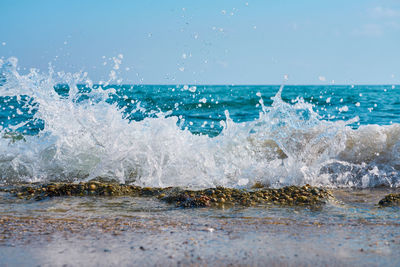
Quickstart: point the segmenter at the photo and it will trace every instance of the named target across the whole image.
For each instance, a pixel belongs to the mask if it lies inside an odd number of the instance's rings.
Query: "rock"
[[[400,206],[400,193],[395,194],[394,192],[393,194],[389,194],[384,197],[384,198],[379,201],[378,205],[383,207],[388,206]]]
[[[219,187],[200,190],[184,190],[180,188],[155,188],[147,187],[143,188],[137,186],[113,183],[97,182],[91,181],[87,183],[82,182],[78,184],[70,183],[29,184],[10,189],[9,192],[20,198],[41,200],[49,197],[68,196],[111,196],[154,197],[160,200],[183,208],[204,207],[215,206],[220,207],[224,204],[229,206],[236,205],[253,206],[261,204],[294,205],[317,205],[324,204],[332,195],[328,190],[315,188],[308,185],[303,187],[295,186],[284,187],[279,189],[266,188],[252,189],[248,191],[244,189],[236,189]],[[381,201],[379,205],[385,205],[385,203],[391,203],[396,199],[400,199],[398,196],[392,195],[386,199]]]

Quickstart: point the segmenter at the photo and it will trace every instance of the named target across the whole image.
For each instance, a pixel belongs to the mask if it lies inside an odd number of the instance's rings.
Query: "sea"
[[[214,188],[219,186],[251,190],[256,185],[277,188],[290,185],[309,185],[331,189],[336,200],[320,208],[268,206],[184,209],[147,199],[84,197],[51,199],[42,201],[16,199],[4,193],[0,193],[0,216],[23,218],[72,218],[77,220],[118,218],[141,226],[112,238],[105,234],[93,234],[95,238],[73,234],[68,242],[57,234],[51,241],[33,230],[21,239],[39,245],[28,246],[19,243],[16,236],[3,235],[0,252],[8,264],[101,264],[119,265],[130,259],[145,264],[161,264],[163,258],[173,266],[179,262],[190,265],[231,264],[237,262],[253,265],[269,263],[273,265],[309,264],[326,265],[382,265],[395,266],[399,264],[400,238],[400,220],[398,207],[380,208],[376,203],[386,194],[399,191],[400,183],[400,85],[392,84],[372,85],[349,84],[345,85],[293,85],[286,81],[276,85],[212,85],[190,84],[160,85],[126,84],[112,77],[107,81],[92,81],[87,72],[71,73],[50,69],[45,71],[33,70],[21,72],[15,57],[0,60],[0,185],[7,186],[23,183],[79,182],[97,179],[147,187],[180,187],[188,189]],[[168,245],[189,242],[178,252]],[[216,248],[224,257],[214,256]],[[46,261],[49,254],[58,256]],[[165,240],[154,239],[154,234]],[[47,257],[36,257],[39,252]]]

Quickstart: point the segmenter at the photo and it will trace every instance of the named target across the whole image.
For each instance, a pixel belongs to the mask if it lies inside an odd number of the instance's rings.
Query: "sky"
[[[46,72],[50,63],[56,71],[73,72],[88,72],[89,77],[96,82],[106,80],[115,72],[118,82],[140,84],[281,84],[286,75],[289,84],[400,84],[400,1],[396,0],[337,0],[333,1],[321,0],[206,0],[198,1],[158,0],[127,1],[77,0],[0,0],[0,58],[17,57],[22,72],[34,67]]]

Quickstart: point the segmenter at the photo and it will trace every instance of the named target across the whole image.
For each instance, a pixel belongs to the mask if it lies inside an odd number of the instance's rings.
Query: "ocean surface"
[[[308,184],[336,188],[341,187],[366,188],[382,186],[400,187],[400,86],[394,85],[151,85],[119,84],[114,78],[97,84],[91,81],[86,73],[72,74],[51,70],[43,72],[33,69],[27,73],[20,73],[16,58],[0,61],[0,183],[62,181],[85,181],[96,178],[146,186],[179,186],[191,188],[200,188],[220,186],[246,188],[258,183],[273,187]]]

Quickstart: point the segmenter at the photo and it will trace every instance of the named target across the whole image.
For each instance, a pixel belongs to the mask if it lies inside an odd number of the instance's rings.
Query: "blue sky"
[[[290,84],[329,84],[333,81],[337,84],[400,84],[400,1],[344,0],[329,1],[321,0],[274,0],[179,1],[175,0],[145,1],[82,1],[0,0],[0,56],[6,58],[12,56],[18,57],[20,67],[46,70],[50,62],[57,71],[86,71],[94,81],[107,80],[112,69],[124,83],[165,84],[280,84],[287,73]],[[115,61],[119,61],[119,55],[123,55],[122,63],[115,69]]]

